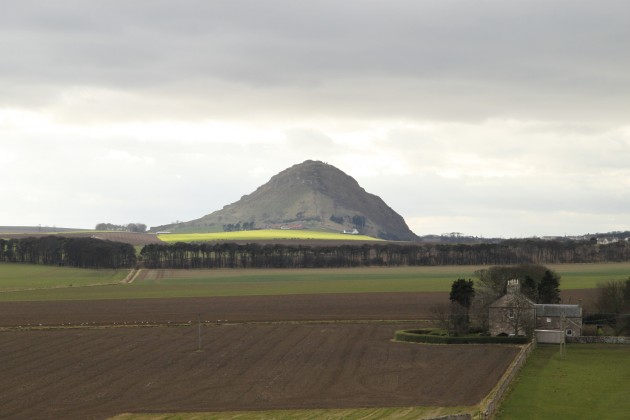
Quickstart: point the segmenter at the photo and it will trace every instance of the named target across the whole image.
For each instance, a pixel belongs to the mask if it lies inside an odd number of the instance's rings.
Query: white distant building
[[[344,230],[343,233],[345,234],[358,235],[359,233],[359,232],[356,228],[352,230]]]

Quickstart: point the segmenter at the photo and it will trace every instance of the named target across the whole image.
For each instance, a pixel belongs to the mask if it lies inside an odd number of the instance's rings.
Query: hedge
[[[438,344],[525,344],[529,341],[527,337],[486,336],[461,336],[457,337],[453,336],[443,336],[431,334],[431,330],[400,330],[395,333],[395,340],[407,342]]]

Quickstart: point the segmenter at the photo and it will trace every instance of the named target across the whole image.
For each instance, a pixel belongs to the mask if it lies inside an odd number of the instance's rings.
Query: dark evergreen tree
[[[521,282],[520,292],[534,302],[539,302],[538,291],[538,285],[536,281],[530,276],[527,274]]]
[[[470,321],[469,312],[475,293],[473,281],[460,278],[453,282],[449,298],[451,301],[451,319],[455,335],[459,335],[467,333],[469,329]]]
[[[460,278],[453,282],[449,298],[452,302],[456,302],[468,309],[469,309],[472,303],[475,294],[474,285],[473,281],[471,279],[467,280]]]
[[[538,290],[539,302],[545,304],[556,304],[560,302],[560,292],[559,288],[560,282],[560,277],[555,273],[550,270],[546,270],[544,275],[541,280],[538,286]]]

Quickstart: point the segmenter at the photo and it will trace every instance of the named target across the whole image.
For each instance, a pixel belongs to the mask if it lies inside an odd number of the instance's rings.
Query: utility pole
[[[201,351],[201,324],[200,313],[198,313],[198,347],[197,351]]]
[[[560,327],[562,334],[562,336],[560,344],[560,355],[561,359],[564,359],[566,354],[566,323],[564,310],[561,310]]]

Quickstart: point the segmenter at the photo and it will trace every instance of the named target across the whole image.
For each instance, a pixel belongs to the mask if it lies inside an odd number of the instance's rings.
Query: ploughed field
[[[187,412],[241,410],[424,406],[467,406],[477,404],[490,391],[518,351],[516,346],[436,346],[391,342],[395,330],[427,325],[417,320],[428,319],[431,305],[448,299],[448,293],[361,293],[310,295],[213,297],[209,298],[19,302],[0,302],[0,364],[4,370],[0,378],[0,418],[104,418],[126,412]],[[201,334],[201,352],[199,348],[199,330]]]
[[[85,301],[46,301],[0,302],[0,327],[69,326],[152,324],[176,324],[197,322],[198,318],[207,323],[226,322],[310,321],[365,320],[425,320],[431,318],[430,309],[435,303],[448,301],[448,293],[378,293],[264,296],[237,296],[194,298],[101,300]]]
[[[448,292],[410,292],[406,293],[351,293],[304,295],[238,296],[192,298],[96,300],[0,302],[0,327],[123,325],[140,324],[178,324],[194,322],[199,318],[205,323],[226,322],[321,321],[362,321],[366,320],[425,321],[432,319],[431,308],[436,304],[448,302]],[[563,302],[581,302],[587,308],[592,307],[593,290],[588,289],[562,291]]]
[[[186,412],[296,408],[325,408],[475,405],[490,391],[518,351],[516,346],[435,346],[391,342],[393,330],[407,328],[410,324],[346,323],[207,324],[199,328],[194,324],[187,327],[128,327],[7,330],[0,332],[0,363],[4,370],[0,378],[0,418],[30,418],[99,419],[125,412]],[[201,331],[201,352],[199,348],[199,331]]]

